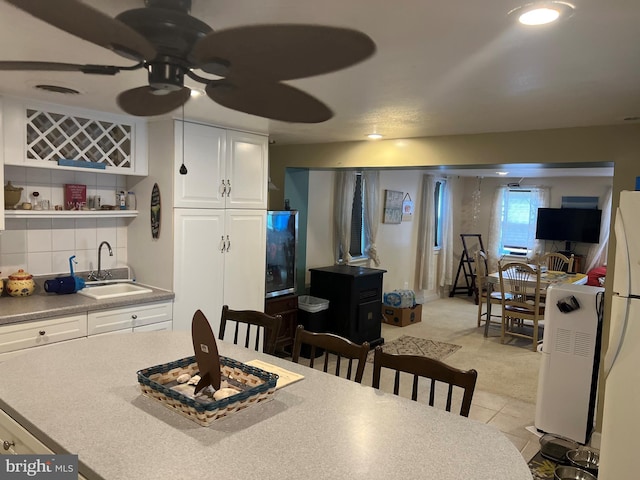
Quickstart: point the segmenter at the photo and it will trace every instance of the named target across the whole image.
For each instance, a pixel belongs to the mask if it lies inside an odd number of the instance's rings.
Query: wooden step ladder
[[[475,278],[474,258],[472,252],[479,250],[485,251],[482,241],[481,234],[460,234],[463,248],[454,283],[449,295],[451,297],[458,293],[465,293],[469,296],[475,294],[477,304],[477,292]],[[458,282],[461,281],[461,272],[464,277],[465,285],[458,286]]]

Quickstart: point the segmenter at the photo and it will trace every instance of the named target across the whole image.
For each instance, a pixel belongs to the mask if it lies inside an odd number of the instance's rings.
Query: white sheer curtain
[[[365,237],[365,252],[375,266],[379,266],[380,262],[375,241],[377,236],[378,228],[380,221],[379,181],[379,170],[367,170],[363,172],[364,188],[364,205],[365,223],[364,227]]]
[[[431,280],[434,276],[430,275],[433,264],[435,239],[434,222],[433,223],[434,207],[435,179],[430,175],[423,175],[419,216],[418,243],[417,242],[416,290],[429,290],[433,288]]]
[[[342,261],[347,264],[351,263],[352,258],[350,254],[351,218],[352,214],[355,185],[355,180],[356,172],[347,170],[338,170],[335,175],[334,222],[334,247],[337,259],[342,251]]]
[[[585,272],[599,266],[606,265],[607,261],[607,255],[609,234],[611,223],[612,191],[611,186],[606,193],[602,208],[602,216],[599,243],[591,246],[588,251],[585,262],[586,266]]]
[[[504,186],[500,186],[496,188],[493,200],[493,204],[490,217],[489,231],[487,245],[488,261],[490,271],[497,271],[497,262],[501,257],[501,235],[503,208],[508,190],[509,187]]]
[[[454,182],[451,177],[447,177],[444,184],[444,188],[442,198],[442,229],[440,258],[440,273],[439,286],[442,287],[442,291],[449,290],[447,287],[451,286],[453,282],[453,214],[453,196]]]

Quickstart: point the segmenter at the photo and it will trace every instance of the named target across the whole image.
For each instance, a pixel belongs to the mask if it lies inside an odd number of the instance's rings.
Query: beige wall
[[[284,172],[287,167],[320,168],[379,167],[411,168],[424,167],[437,170],[440,166],[482,166],[519,163],[529,163],[553,166],[583,166],[587,164],[601,165],[611,162],[614,166],[612,210],[617,207],[620,190],[634,190],[635,178],[640,175],[640,124],[627,125],[561,129],[470,135],[416,138],[412,139],[333,143],[329,144],[274,146],[270,147],[270,176],[276,184],[284,185]],[[604,345],[607,345],[611,279],[614,270],[610,264],[607,280],[605,300]],[[282,208],[284,191],[271,191],[269,201],[269,208]],[[609,258],[614,258],[615,242],[609,242]],[[600,386],[598,405],[602,405],[604,389]],[[597,419],[598,429],[601,422],[601,409],[599,406]]]

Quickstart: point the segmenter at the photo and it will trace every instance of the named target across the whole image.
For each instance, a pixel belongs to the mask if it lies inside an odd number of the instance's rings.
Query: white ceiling
[[[306,143],[361,140],[372,130],[392,138],[510,131],[626,123],[624,117],[640,116],[640,0],[575,0],[575,15],[554,25],[534,28],[516,25],[508,12],[521,4],[516,0],[334,0],[316,1],[282,0],[193,0],[192,14],[216,29],[259,23],[310,23],[351,27],[367,33],[377,44],[377,53],[365,62],[339,72],[290,82],[329,104],[336,116],[322,124],[293,124],[268,120],[229,110],[204,97],[188,101],[184,116],[225,126],[268,133],[277,144]],[[118,113],[115,98],[120,91],[147,84],[145,71],[122,72],[115,77],[98,77],[78,73],[0,72],[0,93]],[[0,1],[0,60],[40,60],[79,63],[131,64],[126,59],[56,29]],[[142,0],[91,0],[86,2],[111,15],[142,5]],[[36,91],[32,87],[41,82],[79,89],[83,95],[72,96]]]

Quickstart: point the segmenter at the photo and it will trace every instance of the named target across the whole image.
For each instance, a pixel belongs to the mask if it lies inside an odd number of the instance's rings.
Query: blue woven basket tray
[[[195,356],[191,356],[171,362],[146,368],[137,372],[138,380],[142,393],[204,426],[208,426],[214,421],[254,404],[266,400],[275,392],[278,375],[266,371],[220,355],[221,372],[223,380],[228,379],[235,387],[243,389],[239,393],[223,399],[204,402],[198,401],[171,388],[176,384],[177,377],[185,373],[192,376],[198,373],[198,368]]]

